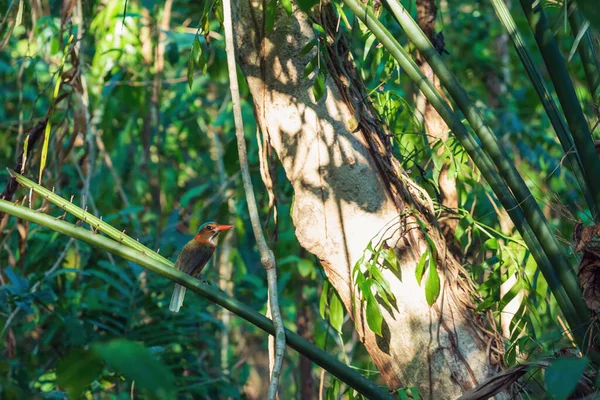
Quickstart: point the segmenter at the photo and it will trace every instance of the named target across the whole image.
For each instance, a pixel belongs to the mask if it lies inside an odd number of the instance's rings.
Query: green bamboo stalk
[[[499,178],[490,158],[482,149],[479,143],[469,134],[459,118],[450,108],[428,79],[423,74],[415,63],[404,49],[378,20],[368,8],[353,0],[343,0],[351,10],[371,31],[396,60],[426,97],[443,119],[469,154],[492,188],[518,229],[540,268],[561,309],[574,332],[577,343],[585,349],[583,337],[588,318],[580,316],[565,290],[548,257],[541,245],[538,237],[534,234],[532,229],[506,183]]]
[[[446,66],[442,60],[440,55],[405,8],[396,0],[384,0],[384,4],[389,8],[395,18],[419,51],[425,58],[442,84],[463,113],[482,143],[484,150],[490,157],[498,169],[499,173],[506,182],[524,212],[524,215],[541,245],[576,311],[579,317],[578,323],[571,328],[585,326],[589,318],[589,313],[581,297],[581,291],[564,253],[533,196],[494,133],[484,120],[476,106],[472,102],[456,77]],[[591,183],[600,185],[600,181]],[[590,180],[586,179],[590,187]],[[569,314],[564,316],[569,319]]]
[[[578,152],[574,151],[575,146],[566,124],[555,102],[549,92],[545,84],[541,73],[533,61],[531,54],[528,50],[521,35],[517,28],[508,8],[503,0],[490,0],[502,24],[508,33],[511,39],[519,57],[529,77],[557,135],[565,153],[567,163],[577,180],[588,205],[591,211],[592,215],[597,215],[596,203],[592,194],[589,189],[586,181],[582,163],[580,158]]]
[[[582,63],[586,77],[587,84],[594,103],[600,105],[600,62],[594,46],[588,29],[584,34],[577,47]],[[575,2],[569,2],[568,9],[570,26],[574,37],[579,36],[584,24],[584,20],[579,11]]]
[[[600,210],[600,179],[598,179],[598,171],[600,171],[600,159],[597,154],[585,116],[582,110],[565,62],[549,27],[544,13],[539,3],[534,7],[533,0],[519,0],[530,25],[562,107],[575,144],[576,149],[580,156],[583,165],[583,169],[589,188],[593,195],[597,210]],[[598,215],[593,215],[594,219],[598,219]]]
[[[146,254],[157,261],[166,264],[171,262],[156,252],[150,249],[136,240],[125,234],[125,231],[120,231],[101,219],[75,205],[40,185],[18,173],[8,168],[10,175],[16,179],[19,184],[34,191],[34,192],[73,215],[82,221],[89,224],[94,229],[98,230],[106,234],[113,239],[130,247]]]
[[[0,200],[0,211],[53,230],[107,251],[137,264],[147,269],[184,286],[190,290],[199,294],[208,300],[234,313],[269,334],[274,335],[273,322],[247,305],[228,296],[219,290],[211,287],[185,273],[174,268],[172,261],[161,262],[149,255],[147,251],[141,251],[83,228],[30,209],[4,200]],[[287,344],[292,348],[370,399],[381,399],[390,400],[394,398],[388,392],[366,378],[359,373],[309,342],[297,334],[286,329]]]

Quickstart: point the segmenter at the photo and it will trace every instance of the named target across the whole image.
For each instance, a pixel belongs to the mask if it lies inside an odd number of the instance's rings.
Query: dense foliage
[[[266,280],[250,227],[241,181],[225,61],[221,1],[166,0],[93,1],[15,0],[0,4],[0,189],[6,187],[10,177],[6,168],[21,169],[17,159],[26,146],[23,173],[172,260],[204,221],[235,224],[234,232],[224,237],[203,278],[264,314],[267,307]],[[167,311],[173,283],[109,253],[7,214],[0,221],[0,397],[8,399],[37,398],[133,398],[133,394],[154,398],[198,398],[263,398],[266,392],[268,361],[266,334],[197,296],[190,293],[180,314]],[[492,310],[491,327],[499,330],[502,311],[514,299],[503,358],[506,366],[545,356],[563,355],[572,344],[563,315],[527,248],[467,154],[452,136],[444,143],[428,139],[416,109],[417,89],[368,29],[339,4],[340,29],[351,37],[355,64],[384,125],[394,140],[394,153],[411,176],[440,205],[438,180],[442,164],[449,163],[449,174],[457,179],[459,207],[452,215],[459,220],[454,237],[460,260],[477,283],[479,311]],[[508,40],[501,41],[504,30],[489,3],[470,0],[459,4],[439,3],[438,29],[444,31],[446,53],[443,57],[495,130],[576,266],[578,261],[571,238],[575,222],[591,223],[592,218],[572,172],[562,164],[564,154],[530,81]],[[258,163],[262,145],[257,139],[252,102],[242,78],[243,108],[251,171],[268,239],[278,260],[280,300],[285,325],[375,381],[381,382],[338,297],[327,281],[317,260],[298,245],[290,215],[294,194],[276,157],[269,153],[266,167]],[[316,398],[321,383],[329,398],[354,395],[352,390],[289,350],[286,354],[280,398]],[[573,379],[577,383],[588,362],[552,366],[544,378],[539,368],[532,371],[523,390],[538,398],[557,384],[553,374],[582,369]],[[592,128],[599,115],[577,54],[567,63],[583,109]],[[563,23],[565,4],[545,4],[563,55],[568,56],[575,40]],[[75,217],[19,187],[13,199],[75,224]],[[305,69],[305,78],[314,72],[316,98],[328,73],[318,57]],[[381,19],[413,55],[417,52],[384,10]],[[272,171],[275,201],[272,205],[261,181],[264,167]],[[518,28],[527,33],[527,20],[515,11]],[[270,7],[291,8],[289,1],[272,1]],[[306,49],[328,45],[322,37]],[[536,48],[532,36],[526,35],[527,47]],[[409,387],[398,396],[416,395]]]

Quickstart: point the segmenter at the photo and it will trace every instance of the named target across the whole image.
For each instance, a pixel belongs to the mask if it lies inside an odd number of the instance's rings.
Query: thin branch
[[[231,0],[223,0],[223,6],[227,61],[232,101],[240,165],[247,202],[254,235],[261,255],[261,261],[266,270],[268,283],[269,303],[272,315],[275,332],[275,357],[268,393],[268,400],[274,400],[277,396],[278,383],[281,373],[286,339],[280,310],[278,302],[276,262],[273,252],[269,249],[262,230],[250,175],[248,165],[247,154],[242,116],[234,49],[231,13]]]
[[[262,330],[272,335],[275,334],[274,323],[248,305],[228,296],[219,290],[203,283],[199,280],[173,267],[174,263],[164,258],[123,233],[122,237],[118,241],[103,235],[93,233],[88,229],[79,227],[46,214],[2,200],[0,200],[0,211],[31,222],[82,241],[95,247],[109,252],[130,261],[164,277],[182,285],[212,302],[231,311]],[[392,400],[393,398],[386,390],[379,387],[376,383],[369,380],[353,369],[344,364],[331,355],[312,344],[297,334],[289,330],[285,333],[288,345],[368,398],[375,400]],[[96,225],[96,221],[100,221],[97,217],[87,214],[84,219]],[[85,215],[71,213],[75,209],[64,199],[65,210],[74,215]],[[51,197],[51,192],[46,192],[47,197]]]

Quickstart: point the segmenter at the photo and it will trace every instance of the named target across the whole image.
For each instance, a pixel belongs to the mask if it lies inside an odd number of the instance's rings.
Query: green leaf
[[[490,250],[498,250],[499,246],[498,241],[496,238],[491,238],[485,241],[487,242],[484,243],[484,247]]]
[[[325,399],[326,400],[337,400],[339,396],[340,385],[340,381],[339,380],[334,378],[331,383],[326,392]]]
[[[300,9],[305,12],[308,13],[310,13],[311,8],[319,2],[318,0],[297,0],[297,3]]]
[[[342,328],[344,316],[344,310],[341,299],[335,290],[332,290],[332,297],[331,295],[329,310],[330,322],[333,328],[337,330],[340,333],[342,333]]]
[[[319,72],[316,77],[312,88],[314,97],[315,97],[315,101],[317,102],[322,98],[325,93],[325,75],[324,77],[323,69],[320,69]]]
[[[293,11],[292,8],[291,1],[289,0],[281,0],[281,4],[284,9],[288,15],[289,16],[291,16]]]
[[[197,34],[194,38],[192,49],[192,53],[191,55],[193,60],[195,61],[202,52],[201,44],[199,40]]]
[[[318,60],[316,54],[311,61],[305,66],[303,73],[303,78],[307,78],[315,69],[318,63]]]
[[[265,28],[267,33],[271,33],[273,29],[277,6],[277,0],[270,0],[268,4],[266,9],[265,22]]]
[[[298,262],[298,271],[302,277],[307,277],[311,275],[314,271],[315,269],[313,264],[311,261],[304,259],[300,259]],[[280,265],[282,264],[277,264]]]
[[[75,399],[79,398],[85,388],[89,385],[101,374],[104,364],[103,360],[93,351],[81,349],[74,349],[68,354],[66,358],[61,359],[57,364],[56,377],[58,385],[62,388],[66,389],[70,398]]]
[[[548,393],[555,399],[565,399],[573,393],[576,388],[578,383],[582,377],[589,363],[587,356],[582,358],[572,357],[567,358],[561,358],[554,360],[545,373],[545,382]]]
[[[317,23],[313,23],[312,25],[314,30],[318,33],[317,34],[324,36],[326,35],[325,29],[319,24]]]
[[[20,0],[18,9],[15,21],[15,26],[20,26],[22,22],[24,4],[24,0]]]
[[[39,184],[42,181],[43,171],[45,167],[47,158],[49,142],[51,129],[51,123],[52,122],[48,121],[45,128],[44,139],[44,143],[43,141],[41,156],[39,174]],[[57,86],[60,81],[60,79],[57,80]]]
[[[192,88],[194,77],[194,64],[193,57],[190,57],[189,59],[187,71],[187,75],[188,85],[190,89]]]
[[[329,282],[325,280],[322,290],[320,300],[319,308],[320,314],[322,319],[325,320],[325,312],[328,301]]]
[[[440,292],[440,281],[436,266],[435,261],[433,257],[429,257],[429,263],[427,276],[425,284],[425,290],[426,298],[427,302],[430,306],[434,304],[438,297]]]
[[[372,46],[375,41],[376,38],[374,34],[370,34],[366,40],[365,43],[363,57],[363,61],[366,60],[367,57],[369,52],[370,51]]]
[[[379,308],[378,302],[375,297],[368,289],[365,293],[366,305],[366,311],[367,323],[370,329],[375,333],[380,336],[382,336],[382,329],[383,317]]]
[[[393,249],[389,248],[387,249],[383,249],[380,254],[383,256],[384,260],[384,266],[390,269],[395,271],[399,271],[398,266],[398,264],[396,254]]]
[[[299,54],[299,57],[302,57],[306,55],[315,47],[316,41],[313,39],[311,39],[301,50]]]
[[[415,274],[418,284],[421,285],[421,281],[423,276],[424,269],[426,261],[429,259],[429,249],[428,247],[424,253],[423,253],[415,270]]]
[[[160,399],[173,399],[175,396],[175,379],[171,371],[167,367],[152,356],[145,347],[138,343],[122,339],[116,339],[109,342],[94,344],[93,348],[106,362],[111,368],[128,379],[135,382],[136,386],[147,390],[151,398]]]

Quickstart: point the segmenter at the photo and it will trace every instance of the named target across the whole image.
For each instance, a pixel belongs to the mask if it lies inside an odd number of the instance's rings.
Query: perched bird
[[[202,225],[193,239],[185,245],[178,257],[174,267],[193,276],[198,276],[208,262],[215,250],[218,236],[220,232],[226,231],[232,228],[232,225],[221,225],[214,222],[207,222]],[[185,294],[186,288],[176,283],[169,308],[173,312],[178,312],[183,302]]]

